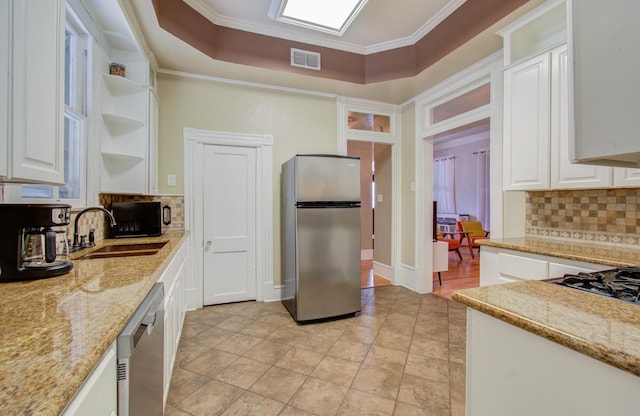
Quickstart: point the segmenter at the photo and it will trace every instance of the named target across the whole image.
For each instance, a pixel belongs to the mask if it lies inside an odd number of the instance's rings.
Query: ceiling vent
[[[291,48],[291,64],[292,66],[310,69],[317,70],[321,70],[321,58],[320,53],[314,52]]]

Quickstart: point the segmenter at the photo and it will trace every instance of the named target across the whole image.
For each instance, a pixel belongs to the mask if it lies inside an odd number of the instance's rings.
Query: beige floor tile
[[[244,354],[261,341],[261,339],[259,338],[243,334],[236,333],[230,337],[219,343],[214,347],[217,349],[228,352],[240,355]]]
[[[343,335],[332,347],[327,353],[327,355],[357,362],[362,362],[366,356],[370,348],[371,345],[345,339]]]
[[[259,395],[251,392],[246,392],[241,396],[228,408],[222,414],[222,416],[247,416],[251,415],[270,416],[277,416],[286,404]]]
[[[277,367],[272,367],[255,383],[251,386],[250,390],[263,396],[285,403],[289,401],[300,387],[306,380],[308,376],[292,371]]]
[[[267,371],[270,367],[270,365],[244,357],[240,357],[226,368],[215,375],[213,378],[244,389],[247,389]]]
[[[230,317],[230,315],[223,313],[217,308],[214,306],[208,306],[203,308],[193,311],[189,313],[189,318],[194,321],[200,323],[211,326],[213,326]]]
[[[363,363],[368,365],[390,369],[402,369],[405,365],[408,353],[401,351],[373,345],[369,351]]]
[[[402,374],[402,369],[392,369],[379,367],[375,367],[367,365],[362,365],[355,378],[351,386],[354,389],[370,393],[395,400],[397,396]]]
[[[238,332],[255,322],[257,322],[253,319],[251,319],[240,316],[235,315],[228,318],[227,319],[216,324],[216,327],[219,328],[234,332]]]
[[[462,346],[466,345],[466,327],[458,325],[449,325],[448,336],[449,334],[449,343],[452,345],[462,345]]]
[[[323,355],[319,353],[297,347],[291,347],[275,365],[279,367],[283,368],[307,375],[311,374],[317,365],[322,360]]]
[[[268,340],[281,344],[291,345],[291,346],[295,345],[307,336],[309,335],[303,330],[284,327],[278,327],[267,336]]]
[[[284,355],[291,347],[287,345],[277,343],[267,340],[262,340],[243,355],[247,357],[264,363],[273,365],[284,356]]]
[[[379,329],[376,327],[373,328],[356,324],[351,326],[342,334],[341,338],[366,344],[372,344],[374,341]]]
[[[184,366],[190,361],[196,358],[210,349],[209,347],[198,344],[191,341],[187,339],[181,339],[178,348],[176,355],[175,362],[175,366]]]
[[[324,354],[329,351],[335,342],[337,342],[338,337],[332,335],[316,334],[310,334],[300,340],[296,345],[296,347],[317,352],[318,353]],[[340,331],[341,333],[345,331]]]
[[[181,339],[190,339],[193,337],[210,328],[210,326],[203,324],[192,319],[185,319],[185,322],[182,329]]]
[[[291,406],[287,406],[280,414],[279,416],[314,416],[314,414]]]
[[[417,323],[414,332],[414,338],[429,339],[440,342],[445,343],[449,343],[449,327],[447,319],[439,319],[431,321],[425,322],[421,322]]]
[[[183,367],[187,370],[209,377],[213,377],[240,357],[237,355],[214,349],[210,349],[210,350],[191,361]]]
[[[398,401],[423,408],[435,415],[445,415],[450,413],[450,394],[448,385],[423,378],[405,374],[403,377],[398,397]]]
[[[343,359],[330,356],[325,356],[318,364],[310,376],[344,386],[350,386],[360,366],[359,363]]]
[[[464,388],[466,379],[466,365],[458,363],[451,362],[449,367],[450,371],[450,376],[451,380],[450,383],[452,387],[459,387]]]
[[[171,381],[171,385],[168,396],[167,401],[170,404],[175,404],[179,402],[209,381],[209,377],[208,377],[179,368],[174,368]]]
[[[258,319],[260,323],[261,322],[273,325],[278,326],[288,325],[292,323],[296,325],[294,320],[288,312],[269,312],[271,313],[264,314]]]
[[[387,330],[381,329],[376,338],[373,345],[386,348],[399,350],[404,352],[408,352],[411,342],[411,336],[404,335],[393,332]]]
[[[194,416],[216,415],[220,414],[228,407],[239,397],[243,394],[244,390],[216,380],[212,380],[178,403],[175,407]]]
[[[220,328],[214,327],[207,327],[209,328],[194,336],[189,339],[190,341],[209,348],[214,347],[229,338],[234,335],[234,332],[228,331]]]
[[[336,415],[343,416],[391,416],[393,413],[395,405],[395,400],[388,399],[371,394],[355,390],[349,390]]]
[[[294,407],[322,416],[327,415],[335,415],[343,400],[348,390],[347,387],[310,377],[301,387],[291,400],[289,404]]]
[[[191,416],[191,415],[176,408],[168,404],[167,405],[164,412],[164,416]]]
[[[449,348],[448,343],[439,342],[430,339],[414,338],[411,343],[411,346],[408,353],[418,355],[445,360],[449,359]]]
[[[465,364],[466,362],[466,346],[450,346],[449,349],[449,358],[450,362],[460,363],[461,364]]]
[[[266,338],[267,336],[278,328],[278,326],[270,323],[259,321],[255,321],[255,322],[245,327],[238,332],[240,333],[261,338]]]
[[[465,406],[466,399],[465,394],[465,389],[452,386],[450,390],[451,402],[451,416],[465,416],[466,409]]]
[[[395,416],[427,416],[426,410],[417,406],[413,406],[402,402],[397,402],[395,410],[393,414]],[[435,416],[446,416],[444,415],[432,415]]]
[[[413,354],[409,353],[407,360],[407,364],[405,370],[405,374],[425,378],[443,383],[449,383],[449,361]]]

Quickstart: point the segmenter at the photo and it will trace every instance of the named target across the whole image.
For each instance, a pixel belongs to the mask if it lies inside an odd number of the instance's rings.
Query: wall
[[[179,194],[184,192],[183,128],[188,127],[207,130],[274,135],[273,162],[274,175],[273,218],[274,282],[277,286],[281,282],[280,263],[280,175],[282,163],[298,153],[320,153],[335,154],[337,150],[337,105],[335,97],[306,94],[236,84],[222,83],[211,80],[190,78],[164,74],[158,74],[159,108],[159,188],[161,193]],[[166,187],[167,174],[176,174],[176,187]]]
[[[473,220],[477,220],[476,213],[476,203],[477,199],[476,180],[476,161],[474,152],[483,149],[489,149],[490,141],[488,137],[489,131],[476,135],[470,137],[457,139],[450,142],[434,145],[434,159],[446,156],[455,156],[455,197],[457,214],[470,214]]]
[[[539,237],[578,240],[603,244],[623,244],[637,247],[640,242],[640,189],[622,189],[583,190],[565,191],[526,192],[526,235],[530,237]]]
[[[401,109],[401,158],[402,162],[400,167],[401,181],[401,188],[399,193],[401,200],[401,233],[402,237],[399,242],[400,246],[400,263],[407,266],[415,267],[415,216],[416,218],[415,182],[415,103],[412,102]]]
[[[383,265],[390,267],[391,263],[392,233],[392,149],[392,145],[376,143],[374,147],[375,173],[375,182],[376,186],[375,193],[374,234],[375,235],[374,246],[374,262]]]
[[[347,141],[347,154],[350,156],[360,157],[360,175],[361,197],[361,250],[369,250],[373,249],[373,242],[372,238],[373,232],[373,216],[371,195],[373,174],[372,169],[373,146],[371,142],[353,141]]]

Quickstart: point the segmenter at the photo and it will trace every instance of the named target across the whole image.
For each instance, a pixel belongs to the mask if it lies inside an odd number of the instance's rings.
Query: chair
[[[436,227],[437,236],[436,236],[438,241],[443,241],[448,243],[448,251],[450,252],[455,250],[458,255],[458,256],[462,261],[462,256],[460,250],[460,244],[458,240],[451,238],[443,238],[442,234],[439,227]]]
[[[489,231],[484,231],[481,221],[465,221],[461,222],[457,222],[458,229],[462,231],[462,234],[460,238],[460,244],[464,238],[466,238],[472,258],[474,258],[473,248],[478,248],[480,251],[480,245],[476,242],[479,240],[488,239]]]
[[[460,245],[459,241],[455,239],[451,239],[443,238],[439,227],[436,227],[436,240],[448,243],[448,252],[455,251],[458,255],[461,261],[462,257],[460,250]],[[442,285],[441,274],[438,270],[438,278],[440,286]]]

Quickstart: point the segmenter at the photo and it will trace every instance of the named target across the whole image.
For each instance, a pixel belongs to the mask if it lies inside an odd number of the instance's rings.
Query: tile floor
[[[394,415],[464,416],[466,320],[465,308],[450,301],[433,295],[420,295],[401,287],[389,286],[362,290],[362,313],[355,317],[314,324],[297,325],[280,302],[270,303],[249,302],[207,307],[187,314],[173,375],[165,415]]]

